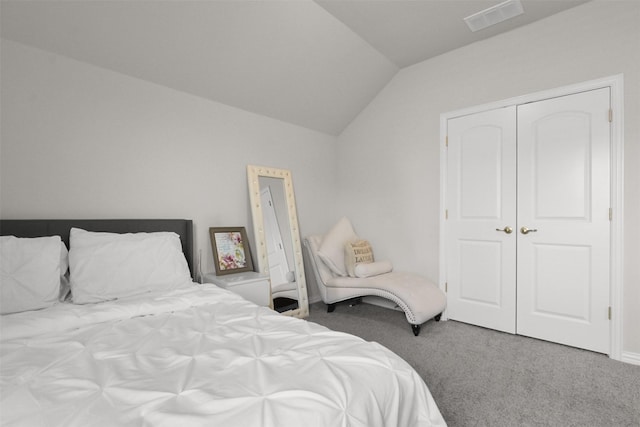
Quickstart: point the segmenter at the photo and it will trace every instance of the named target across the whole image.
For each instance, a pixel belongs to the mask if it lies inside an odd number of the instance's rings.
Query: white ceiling
[[[454,49],[535,21],[583,3],[588,0],[521,0],[525,13],[511,20],[475,33],[470,32],[463,21],[464,17],[501,2],[502,0],[232,0],[189,1],[88,0],[78,1],[50,0],[38,1],[2,0],[0,4],[0,29],[2,37],[232,106],[333,135],[339,134],[389,81],[399,69]]]

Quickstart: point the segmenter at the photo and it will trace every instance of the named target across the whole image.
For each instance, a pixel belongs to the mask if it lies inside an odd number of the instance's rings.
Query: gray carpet
[[[611,360],[607,356],[534,339],[502,333],[453,321],[439,322],[430,321],[423,325],[419,337],[414,336],[403,313],[367,304],[352,306],[338,305],[334,313],[327,313],[325,304],[317,303],[311,306],[309,320],[339,331],[344,331],[381,344],[392,350],[412,365],[425,381],[449,426],[640,426],[640,367]]]

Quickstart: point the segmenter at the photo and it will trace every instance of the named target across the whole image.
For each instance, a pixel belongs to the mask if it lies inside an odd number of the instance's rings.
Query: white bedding
[[[243,426],[418,426],[445,425],[431,394],[418,374],[404,361],[382,346],[299,319],[283,316],[267,308],[258,306],[213,285],[196,285],[167,293],[87,305],[60,304],[44,310],[1,316],[0,421],[3,426]]]

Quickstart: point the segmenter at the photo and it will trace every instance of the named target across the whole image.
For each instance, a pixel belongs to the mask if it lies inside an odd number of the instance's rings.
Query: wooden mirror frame
[[[292,241],[295,276],[298,293],[298,308],[281,313],[283,314],[300,318],[308,317],[309,307],[303,261],[302,248],[295,201],[291,172],[287,170],[270,167],[247,165],[248,184],[251,207],[257,257],[257,267],[259,272],[269,274],[269,268],[265,237],[263,213],[260,192],[260,186],[259,177],[265,177],[282,179],[288,211],[289,223]]]

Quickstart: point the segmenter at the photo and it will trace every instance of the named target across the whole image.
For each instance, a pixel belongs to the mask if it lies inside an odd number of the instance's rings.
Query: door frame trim
[[[624,78],[623,73],[602,78],[515,97],[503,100],[443,113],[440,116],[440,181],[439,286],[446,291],[447,275],[446,243],[447,175],[447,148],[446,144],[448,120],[454,118],[490,110],[549,99],[607,87],[611,90],[611,106],[613,113],[611,124],[611,165],[610,175],[612,216],[611,220],[610,275],[610,300],[611,312],[609,357],[615,360],[622,360],[623,338],[623,286],[624,210],[624,133],[623,88]],[[448,319],[446,310],[441,318]]]

